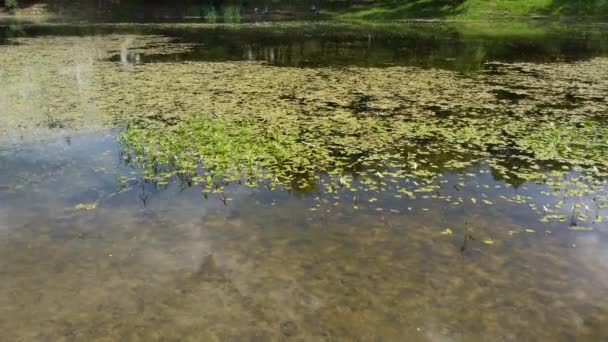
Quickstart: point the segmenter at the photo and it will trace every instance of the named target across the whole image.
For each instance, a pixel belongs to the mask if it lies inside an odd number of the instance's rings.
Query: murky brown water
[[[232,60],[231,53],[221,62],[204,60],[147,61],[136,53],[150,52],[158,56],[185,55],[193,42],[175,41],[160,35],[130,34],[91,36],[50,36],[8,38],[17,45],[0,45],[0,121],[2,125],[0,155],[0,341],[285,341],[601,341],[608,338],[608,269],[606,187],[601,171],[606,164],[601,154],[582,154],[574,142],[552,142],[553,146],[568,146],[570,159],[542,165],[541,174],[552,175],[566,166],[565,177],[577,195],[566,196],[566,190],[554,193],[554,183],[503,177],[523,166],[511,161],[496,165],[494,153],[516,153],[503,146],[485,152],[469,146],[476,159],[461,169],[427,167],[424,158],[442,165],[434,152],[420,153],[419,177],[406,180],[411,185],[433,187],[408,198],[387,183],[332,192],[320,188],[310,192],[228,184],[222,194],[202,195],[200,187],[190,187],[173,180],[166,186],[144,181],[136,164],[125,164],[115,138],[132,120],[172,126],[188,115],[189,110],[214,111],[224,115],[267,113],[267,118],[292,115],[298,118],[367,115],[375,119],[390,111],[392,120],[419,120],[427,114],[432,125],[447,117],[464,113],[496,125],[481,109],[519,118],[529,111],[539,113],[539,123],[561,125],[573,119],[600,133],[606,123],[605,58],[597,48],[573,61],[484,61],[477,72],[406,65],[362,69],[347,63],[346,68],[316,63],[314,70]],[[552,158],[546,149],[529,147],[535,153],[525,159],[540,162]],[[375,97],[357,107],[362,92]],[[577,173],[593,172],[594,181],[577,177]],[[565,218],[541,221],[548,212]],[[371,135],[368,152],[380,147]],[[419,140],[420,147],[435,146],[432,141]],[[546,59],[560,59],[553,49]],[[422,171],[436,173],[425,180]],[[578,160],[593,157],[589,164]]]

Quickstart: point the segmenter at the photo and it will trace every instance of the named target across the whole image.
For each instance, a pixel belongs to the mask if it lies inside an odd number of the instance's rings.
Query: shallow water
[[[317,27],[302,37],[213,27],[208,41],[209,28],[141,27],[55,27],[52,24],[5,35],[8,44],[0,46],[0,330],[3,341],[102,340],[599,341],[608,338],[607,163],[602,147],[608,106],[604,32],[594,27],[559,28],[561,37],[550,40],[556,28],[545,29],[542,38],[493,36],[464,39],[438,35],[450,30],[440,27],[435,45],[415,38],[429,34],[422,27],[405,27],[400,35],[384,33],[379,28],[357,28],[328,39],[332,31]],[[308,187],[262,181],[248,185],[227,181],[219,192],[189,185],[177,173],[166,181],[145,174],[150,160],[116,141],[128,127],[137,126],[159,138],[175,138],[172,129],[187,129],[191,114],[215,113],[212,123],[246,117],[302,135],[310,151],[327,150],[326,160],[307,169],[314,174]],[[459,54],[459,67],[450,58],[468,46],[485,46],[489,51],[473,59],[470,53]],[[502,51],[516,42],[528,42],[535,54],[515,54]],[[290,57],[274,59],[253,57],[289,45]],[[366,37],[372,34],[385,44],[366,47],[373,58],[359,55]],[[312,55],[310,46],[334,40],[335,46]],[[247,46],[276,46],[260,52]],[[334,170],[341,171],[337,184],[331,180]],[[342,160],[362,163],[340,168]],[[417,40],[422,47],[402,49]],[[335,156],[334,149],[354,150]],[[504,118],[525,124],[505,124]]]

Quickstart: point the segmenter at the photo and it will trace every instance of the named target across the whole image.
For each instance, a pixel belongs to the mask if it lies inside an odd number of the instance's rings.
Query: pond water
[[[541,341],[598,341],[608,339],[608,28],[592,25],[566,26],[555,25],[360,24],[302,23],[245,25],[117,24],[86,25],[10,23],[0,27],[0,324],[3,341],[244,341]]]

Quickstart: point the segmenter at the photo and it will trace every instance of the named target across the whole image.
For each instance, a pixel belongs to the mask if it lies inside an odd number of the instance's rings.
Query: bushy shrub
[[[17,9],[18,5],[18,1],[16,0],[5,0],[5,5],[8,11],[12,13]]]
[[[207,22],[212,23],[216,23],[218,18],[217,12],[213,6],[209,6],[211,7],[205,8],[203,9],[201,15]]]
[[[224,11],[224,21],[227,23],[239,23],[241,20],[241,12],[239,7],[237,6],[228,6]]]

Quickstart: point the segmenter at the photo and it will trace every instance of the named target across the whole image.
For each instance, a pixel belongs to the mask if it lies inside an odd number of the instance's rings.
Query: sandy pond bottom
[[[113,35],[89,37],[50,36],[10,39],[15,45],[0,45],[0,306],[0,341],[599,341],[608,339],[608,210],[606,118],[608,107],[608,59],[602,55],[551,63],[478,60],[476,73],[405,65],[382,68],[341,67],[294,68],[244,61],[179,60],[192,47],[162,36]],[[235,128],[233,119],[249,118],[259,133],[275,127],[288,137],[311,139],[294,152],[324,152],[321,166],[308,170],[315,174],[338,168],[341,161],[358,162],[359,182],[343,168],[336,182],[292,189],[227,184],[223,193],[203,195],[200,186],[183,187],[173,178],[165,184],[141,176],[141,164],[126,165],[116,138],[128,123],[140,124],[160,145],[191,126],[179,126],[195,113],[203,123]]]
[[[309,210],[312,196],[289,196],[284,193],[235,186],[226,190],[230,199],[225,206],[218,197],[203,198],[199,189],[157,188],[136,183],[126,190],[118,188],[115,178],[131,171],[120,163],[113,132],[68,135],[72,137],[4,152],[0,175],[3,186],[0,197],[0,330],[5,341],[102,341],[121,340],[144,341],[390,340],[449,341],[494,340],[563,340],[598,341],[608,336],[608,255],[604,228],[587,231],[551,230],[537,223],[536,215],[519,206],[497,208],[466,203],[456,209],[431,201],[402,214],[334,207],[330,213]],[[538,189],[529,187],[518,190],[521,195],[534,194]],[[499,195],[490,193],[490,201]]]

